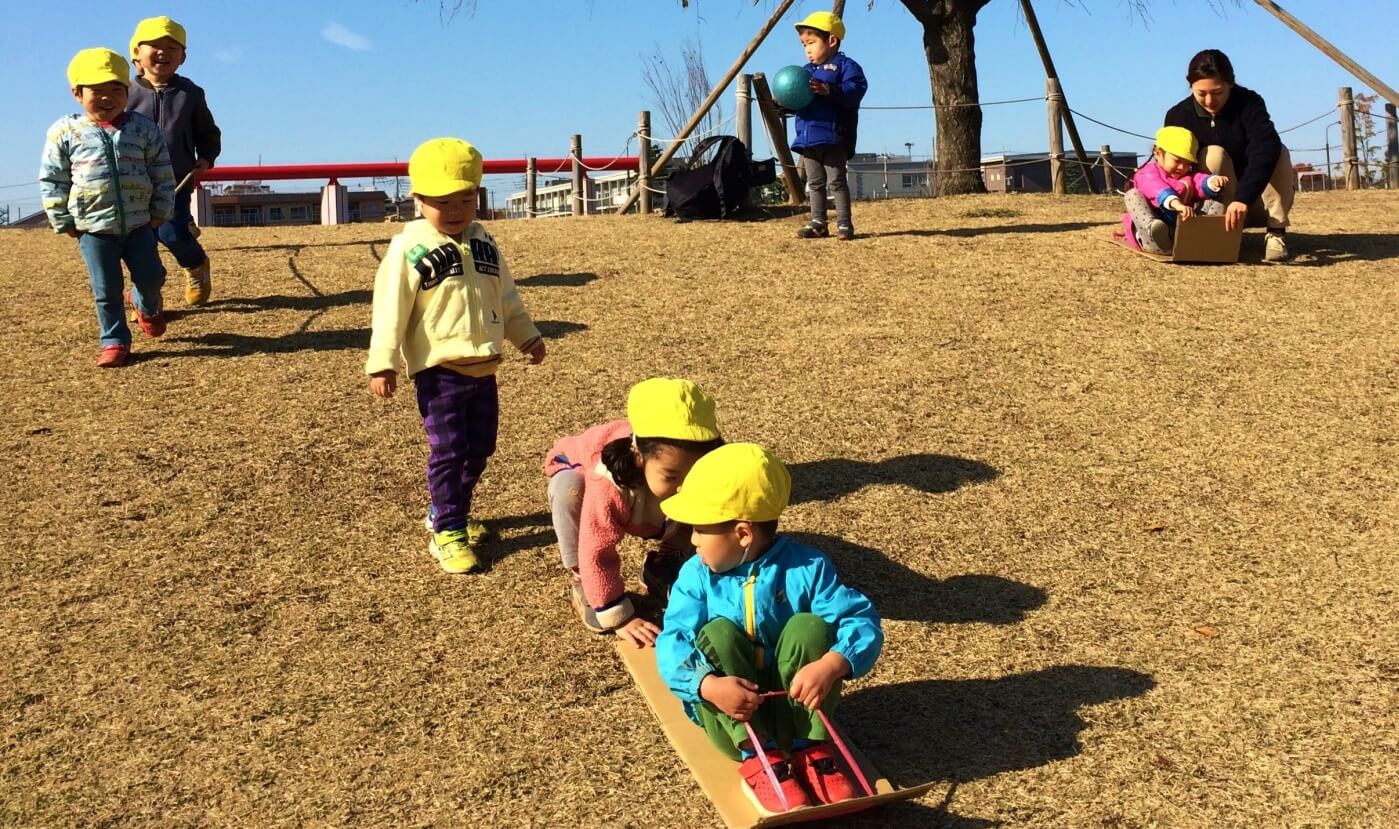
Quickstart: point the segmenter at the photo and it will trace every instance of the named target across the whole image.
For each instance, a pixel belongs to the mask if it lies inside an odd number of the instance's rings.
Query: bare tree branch
[[[654,103],[673,136],[677,134],[704,102],[712,86],[704,62],[702,44],[699,40],[688,40],[682,45],[680,66],[676,67],[666,57],[659,44],[651,55],[643,57],[642,78],[652,94]],[[681,155],[689,155],[705,134],[715,131],[724,120],[722,103],[716,103],[699,125],[695,136],[686,141]]]

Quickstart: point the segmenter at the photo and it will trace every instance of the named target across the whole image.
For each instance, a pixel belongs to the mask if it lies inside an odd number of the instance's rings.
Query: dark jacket
[[[1233,163],[1237,180],[1235,200],[1248,204],[1258,200],[1270,180],[1282,150],[1281,139],[1268,114],[1264,100],[1254,91],[1235,85],[1223,109],[1213,117],[1190,96],[1167,111],[1164,121],[1165,126],[1179,126],[1190,130],[1198,140],[1201,150],[1210,145],[1220,145],[1229,155]]]
[[[155,121],[164,133],[170,156],[176,181],[181,181],[193,168],[196,160],[204,160],[212,164],[221,151],[221,133],[207,104],[204,91],[191,81],[176,74],[164,88],[156,89],[142,77],[134,79],[129,89],[127,111],[137,112]]]
[[[795,126],[796,137],[791,146],[794,150],[825,145],[843,146],[849,157],[854,155],[857,135],[858,109],[867,88],[867,82],[860,65],[839,51],[827,63],[820,65],[809,63],[804,67],[812,78],[830,85],[830,95],[815,95],[812,102],[796,113]]]

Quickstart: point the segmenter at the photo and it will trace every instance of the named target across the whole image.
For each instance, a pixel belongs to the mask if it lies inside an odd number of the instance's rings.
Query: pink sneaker
[[[110,345],[102,348],[97,361],[97,366],[103,368],[109,368],[122,367],[127,363],[129,355],[129,347],[121,345]]]
[[[161,311],[148,317],[135,308],[135,304],[131,297],[129,289],[126,293],[126,301],[132,305],[134,314],[141,329],[148,337],[157,338],[165,333],[167,325],[166,319]]]
[[[809,795],[796,778],[792,776],[791,765],[778,750],[768,750],[767,755],[786,801],[785,807],[758,756],[744,760],[739,769],[745,785],[745,792],[760,810],[770,813],[778,813],[812,805]]]
[[[821,804],[837,803],[861,795],[858,785],[830,743],[820,743],[794,752],[792,762],[794,775],[801,780]]]

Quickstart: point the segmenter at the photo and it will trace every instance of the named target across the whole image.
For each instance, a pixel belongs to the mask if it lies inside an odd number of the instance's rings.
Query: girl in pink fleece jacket
[[[1182,127],[1166,126],[1157,132],[1152,159],[1137,170],[1132,179],[1133,187],[1124,196],[1127,210],[1123,217],[1124,232],[1129,243],[1136,242],[1141,249],[1155,253],[1169,253],[1172,247],[1177,216],[1186,221],[1198,212],[1204,215],[1224,215],[1224,204],[1216,199],[1228,182],[1227,176],[1192,173],[1198,157],[1198,143],[1193,133]]]
[[[660,501],[676,493],[687,472],[700,457],[723,443],[717,428],[714,401],[689,380],[653,378],[634,385],[628,395],[627,419],[596,425],[579,434],[559,438],[546,457],[544,471],[549,480],[548,497],[563,564],[572,574],[571,602],[585,625],[598,633],[612,632],[638,647],[653,645],[660,628],[638,616],[625,591],[617,547],[625,535],[679,542],[689,538],[689,530],[667,523],[659,507]]]

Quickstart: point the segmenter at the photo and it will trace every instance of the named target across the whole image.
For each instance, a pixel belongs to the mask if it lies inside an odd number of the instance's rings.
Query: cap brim
[[[660,505],[663,513],[672,520],[693,526],[703,526],[724,523],[731,519],[716,514],[712,506],[705,503],[699,498],[694,496],[688,497],[682,491],[662,501]]]
[[[460,192],[478,190],[479,184],[466,181],[455,181],[453,182],[445,182],[438,185],[424,188],[414,188],[413,193],[418,196],[437,197],[445,196]]]

